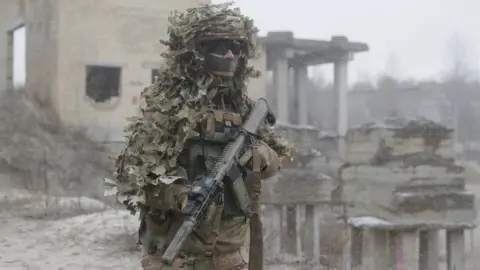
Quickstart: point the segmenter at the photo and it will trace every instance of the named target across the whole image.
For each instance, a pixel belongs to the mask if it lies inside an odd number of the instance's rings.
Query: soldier
[[[228,142],[232,140],[254,104],[246,95],[248,78],[257,77],[260,73],[248,65],[248,59],[255,56],[254,37],[257,31],[250,20],[229,4],[205,5],[189,9],[185,13],[173,12],[169,19],[169,39],[161,42],[168,48],[162,55],[165,59],[165,65],[154,83],[141,93],[145,103],[140,117],[133,117],[125,130],[130,133],[127,146],[116,160],[117,173],[115,182],[109,181],[116,189],[118,195],[126,196],[124,202],[130,210],[140,212],[139,241],[143,247],[144,255],[141,263],[144,270],[164,269],[219,270],[247,269],[248,256],[244,248],[247,238],[249,221],[253,218],[237,207],[229,190],[225,189],[223,199],[212,204],[201,224],[189,237],[181,249],[181,253],[172,266],[165,266],[159,259],[183,220],[182,211],[186,205],[189,185],[200,176],[209,173]],[[242,165],[245,184],[253,197],[259,191],[254,184],[252,169],[258,169],[257,179],[271,178],[278,170],[282,159],[291,157],[293,148],[274,133],[271,126],[266,124],[260,131],[261,140],[256,141],[251,150],[244,151],[239,161]],[[258,256],[263,256],[260,249]]]

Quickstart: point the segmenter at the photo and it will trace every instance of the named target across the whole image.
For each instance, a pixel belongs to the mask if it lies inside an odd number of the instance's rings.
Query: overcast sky
[[[477,69],[478,64],[476,47],[480,47],[480,0],[327,0],[300,0],[290,1],[268,0],[237,0],[236,2],[243,12],[255,20],[262,33],[278,30],[292,30],[297,38],[328,39],[333,35],[346,35],[350,40],[365,42],[370,45],[370,52],[359,54],[350,68],[351,80],[372,77],[385,70],[392,72],[401,77],[433,77],[440,76],[445,70],[448,63],[447,42],[456,33],[462,39],[470,58],[470,63]],[[216,4],[223,1],[213,0]]]
[[[237,0],[236,4],[246,14],[254,19],[263,34],[269,31],[293,31],[297,38],[328,39],[333,35],[345,35],[351,40],[369,43],[370,51],[357,55],[350,68],[350,83],[360,79],[371,79],[385,71],[402,78],[433,78],[441,76],[449,66],[449,50],[447,44],[456,34],[465,48],[464,53],[468,56],[469,62],[476,71],[480,70],[477,59],[480,43],[480,0],[353,0],[297,0],[293,1],[271,0]],[[24,81],[24,33],[17,33],[15,44],[15,82]],[[331,78],[331,67],[321,68],[328,78]],[[214,4],[225,1],[213,0]]]

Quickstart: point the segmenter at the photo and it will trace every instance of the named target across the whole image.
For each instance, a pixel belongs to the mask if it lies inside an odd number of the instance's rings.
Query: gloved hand
[[[163,184],[149,188],[145,191],[146,197],[146,204],[152,208],[160,210],[181,212],[185,207],[187,203],[188,195],[188,188],[185,184],[181,183],[174,183],[167,185]]]
[[[171,176],[159,177],[158,180],[159,184],[155,186],[149,186],[145,188],[146,204],[152,208],[160,210],[181,212],[187,204],[189,189],[188,191],[187,175],[185,169],[179,166]]]
[[[280,165],[279,158],[277,154],[273,149],[268,146],[268,144],[262,141],[257,141],[244,153],[240,159],[240,164],[246,166],[246,168],[250,170],[254,170],[253,165],[252,158],[253,154],[258,155],[261,174],[261,179],[266,179],[271,177],[275,175],[280,169]],[[255,147],[256,151],[252,151]]]

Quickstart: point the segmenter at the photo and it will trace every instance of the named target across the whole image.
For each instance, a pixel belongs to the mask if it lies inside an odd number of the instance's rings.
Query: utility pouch
[[[242,118],[239,114],[226,111],[222,110],[213,110],[211,115],[208,117],[204,126],[203,139],[216,142],[226,143],[235,138],[238,133],[240,128],[243,123]]]

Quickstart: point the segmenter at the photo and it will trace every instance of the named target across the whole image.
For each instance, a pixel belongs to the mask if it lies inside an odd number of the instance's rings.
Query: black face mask
[[[243,57],[244,53],[244,43],[234,40],[212,40],[202,44],[204,48],[205,58],[205,70],[215,75],[229,77],[233,77],[236,70],[239,62],[239,58]]]

